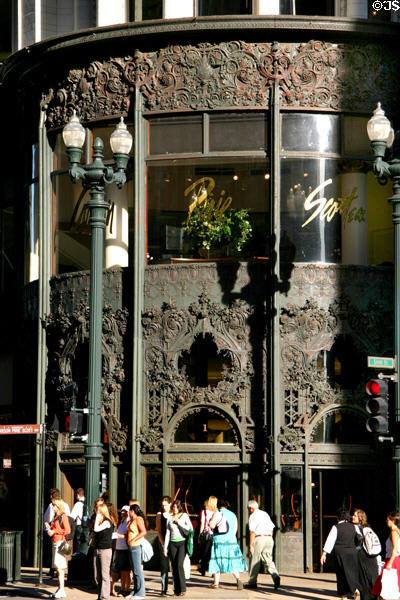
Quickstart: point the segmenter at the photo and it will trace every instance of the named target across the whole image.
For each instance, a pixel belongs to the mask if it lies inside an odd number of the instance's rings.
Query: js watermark
[[[400,0],[374,0],[372,4],[372,9],[377,12],[382,10],[389,11],[396,11],[400,10]]]

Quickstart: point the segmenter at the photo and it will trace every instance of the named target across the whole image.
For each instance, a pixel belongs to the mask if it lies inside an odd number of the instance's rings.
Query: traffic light
[[[366,409],[370,416],[367,421],[366,427],[368,431],[380,434],[387,434],[389,431],[389,382],[385,379],[370,379],[366,385],[366,391],[369,397],[366,403]]]
[[[64,411],[56,412],[54,418],[53,427],[55,432],[63,433],[78,434],[82,434],[83,424],[83,413],[72,410],[70,411]]]

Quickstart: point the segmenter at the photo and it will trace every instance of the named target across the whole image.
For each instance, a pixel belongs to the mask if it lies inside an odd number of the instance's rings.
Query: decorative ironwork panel
[[[248,452],[254,451],[255,445],[254,424],[250,411],[250,390],[253,372],[249,322],[252,310],[244,300],[236,299],[229,306],[213,302],[204,292],[198,299],[187,307],[179,308],[173,303],[164,303],[159,307],[147,308],[143,314],[143,332],[145,343],[145,368],[147,384],[146,422],[139,437],[144,452],[160,451],[169,436],[169,448],[173,447],[174,432],[182,420],[192,412],[209,407],[210,411],[217,412],[233,424],[235,446]],[[188,351],[197,337],[208,334],[211,336],[219,352],[224,351],[230,357],[230,367],[223,372],[223,378],[214,386],[199,387],[190,383],[183,370],[178,368],[178,361],[183,351]]]
[[[68,71],[43,94],[42,107],[47,113],[47,125],[51,128],[63,126],[75,108],[84,122],[128,113],[136,85],[141,90],[147,111],[161,112],[244,108],[251,109],[268,107],[270,86],[277,80],[280,89],[283,106],[296,108],[370,112],[376,104],[376,99],[385,94],[387,111],[394,115],[399,108],[397,58],[392,50],[379,44],[336,44],[314,40],[305,43],[251,42],[233,40],[219,43],[200,42],[196,45],[171,45],[149,53],[136,49],[131,55],[78,64]]]
[[[282,403],[280,443],[282,453],[302,450],[307,439],[312,443],[316,425],[329,414],[348,412],[363,420],[366,415],[364,407],[365,394],[363,382],[367,374],[366,354],[387,355],[392,349],[392,269],[384,269],[322,265],[296,265],[293,270],[290,289],[286,298],[282,296],[281,321],[281,377]],[[330,381],[327,371],[322,363],[325,353],[331,351],[339,336],[346,336],[346,344],[353,343],[355,353],[364,359],[355,368],[359,369],[359,382],[349,388],[344,388]],[[382,322],[387,323],[388,327],[382,327]],[[305,303],[299,303],[306,297]]]

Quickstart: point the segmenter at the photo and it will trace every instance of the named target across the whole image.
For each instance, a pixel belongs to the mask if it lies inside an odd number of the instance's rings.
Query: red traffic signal
[[[389,384],[387,380],[383,379],[372,379],[367,382],[366,387],[366,391],[369,397],[366,403],[366,410],[372,416],[367,420],[366,427],[368,431],[381,434],[385,434],[389,432]]]

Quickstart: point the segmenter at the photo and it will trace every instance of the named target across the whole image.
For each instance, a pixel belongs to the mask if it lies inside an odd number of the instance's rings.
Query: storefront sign
[[[223,217],[223,213],[228,209],[232,202],[232,197],[229,196],[225,197],[225,190],[221,190],[219,199],[216,201],[212,193],[215,187],[215,180],[211,177],[202,177],[186,188],[184,192],[185,198],[193,191],[192,202],[189,206],[186,224],[188,222],[192,213],[198,206],[202,204],[203,208],[201,212],[201,216],[203,220],[208,220],[219,217],[222,221]]]
[[[344,197],[335,199],[332,197],[328,199],[324,197],[320,198],[314,198],[321,190],[332,183],[333,179],[328,179],[315,188],[307,197],[304,202],[304,208],[306,212],[315,209],[308,219],[302,224],[302,228],[306,227],[314,219],[319,216],[320,221],[326,220],[329,223],[337,213],[342,215],[342,224],[344,228],[347,224],[353,221],[366,222],[366,212],[365,208],[352,206],[357,197],[357,187],[354,187],[351,192],[346,193]]]

